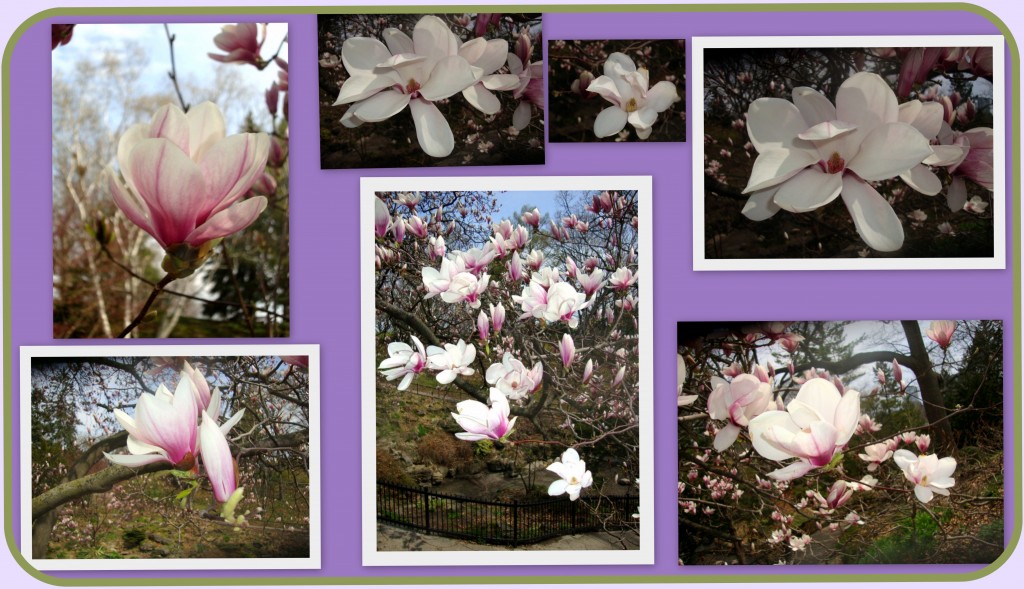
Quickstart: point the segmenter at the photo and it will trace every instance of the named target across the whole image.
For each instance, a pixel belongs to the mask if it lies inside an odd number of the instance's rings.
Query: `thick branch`
[[[946,419],[947,413],[937,374],[933,370],[929,355],[922,336],[919,324],[915,321],[900,321],[906,335],[911,354],[919,367],[913,367],[918,382],[926,417],[929,423],[936,426],[933,430],[935,447],[950,451],[953,446],[953,437],[951,425]]]
[[[823,360],[805,363],[795,367],[797,373],[814,368],[826,370],[835,375],[842,374],[863,365],[879,362],[891,362],[894,358],[902,365],[908,367],[917,374],[921,368],[921,364],[917,358],[903,355],[893,351],[873,351],[860,353],[838,361],[831,361]],[[777,370],[780,373],[789,373],[788,366]]]
[[[157,462],[135,469],[117,465],[112,465],[96,473],[64,483],[37,496],[32,498],[32,518],[35,519],[66,503],[90,494],[109,491],[116,483],[133,478],[137,475],[171,469],[173,465],[162,462]]]

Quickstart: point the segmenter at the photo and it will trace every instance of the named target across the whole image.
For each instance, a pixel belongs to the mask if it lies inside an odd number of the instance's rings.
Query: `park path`
[[[614,535],[604,532],[563,536],[536,543],[513,548],[506,546],[482,544],[438,536],[424,534],[414,531],[385,524],[377,523],[377,551],[499,551],[522,550],[608,550],[639,549],[639,537],[633,533],[623,534],[622,543]]]

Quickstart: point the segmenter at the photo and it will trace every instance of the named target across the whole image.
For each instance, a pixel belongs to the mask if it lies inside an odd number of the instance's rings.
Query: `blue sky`
[[[83,58],[99,59],[106,53],[121,53],[127,41],[138,43],[148,55],[148,66],[141,79],[140,93],[170,92],[174,89],[167,75],[171,68],[169,47],[163,24],[140,24],[81,24],[76,26],[72,41],[67,45],[58,47],[52,54],[52,68],[55,76],[68,72]],[[207,53],[222,53],[212,41],[225,23],[170,23],[170,31],[176,39],[174,44],[176,67],[180,80],[203,86],[212,86],[216,83],[219,64],[208,57]],[[265,114],[264,92],[277,78],[278,67],[272,65],[260,71],[250,65],[230,64],[224,67],[244,68],[242,72],[251,90],[251,101],[246,107],[258,114]],[[267,28],[267,37],[260,54],[265,58],[272,56],[287,33],[287,23],[270,23]],[[288,46],[286,42],[278,56],[288,60]],[[241,121],[229,120],[229,132],[237,128]],[[194,102],[190,97],[186,96],[187,101]],[[241,113],[247,109],[235,109]]]

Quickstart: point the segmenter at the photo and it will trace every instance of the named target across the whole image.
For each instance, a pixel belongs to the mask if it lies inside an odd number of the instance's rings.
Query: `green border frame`
[[[439,6],[317,6],[52,8],[35,14],[16,28],[5,48],[2,61],[3,99],[3,179],[2,186],[4,307],[3,358],[4,488],[4,537],[14,560],[34,579],[57,586],[166,586],[299,585],[496,584],[513,582],[517,584],[706,583],[746,582],[785,583],[880,581],[946,582],[975,580],[988,575],[1006,563],[1020,540],[1022,528],[1021,410],[1014,411],[1014,530],[1008,546],[996,561],[977,571],[966,573],[837,574],[721,575],[538,575],[510,577],[488,576],[390,576],[320,577],[304,576],[282,577],[256,576],[225,578],[203,577],[164,578],[144,577],[67,578],[49,575],[31,567],[19,551],[13,531],[13,429],[15,391],[12,381],[11,315],[10,170],[10,65],[12,51],[23,34],[36,23],[52,17],[122,15],[166,16],[256,14],[353,14],[386,11],[392,13],[432,13],[503,10],[509,5]],[[670,12],[728,13],[743,12],[910,12],[961,11],[983,16],[1003,34],[1010,52],[1011,98],[1012,178],[1005,195],[1021,207],[1020,118],[1020,51],[1008,26],[989,9],[966,3],[842,3],[823,4],[631,5],[517,5],[519,11],[555,13]],[[1021,241],[1020,210],[1014,209],[1012,231],[1013,308],[1015,353],[1013,359],[1015,400],[1022,401],[1021,312]]]

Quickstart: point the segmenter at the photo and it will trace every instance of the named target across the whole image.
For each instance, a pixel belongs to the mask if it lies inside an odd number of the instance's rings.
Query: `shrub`
[[[473,453],[468,444],[460,442],[452,436],[443,432],[432,432],[419,439],[417,443],[417,451],[421,459],[443,467],[453,467],[457,465],[464,464],[473,458]]]
[[[410,476],[405,472],[399,460],[388,451],[382,448],[377,448],[376,453],[376,473],[377,481],[382,482],[407,486],[413,486],[414,482]]]

